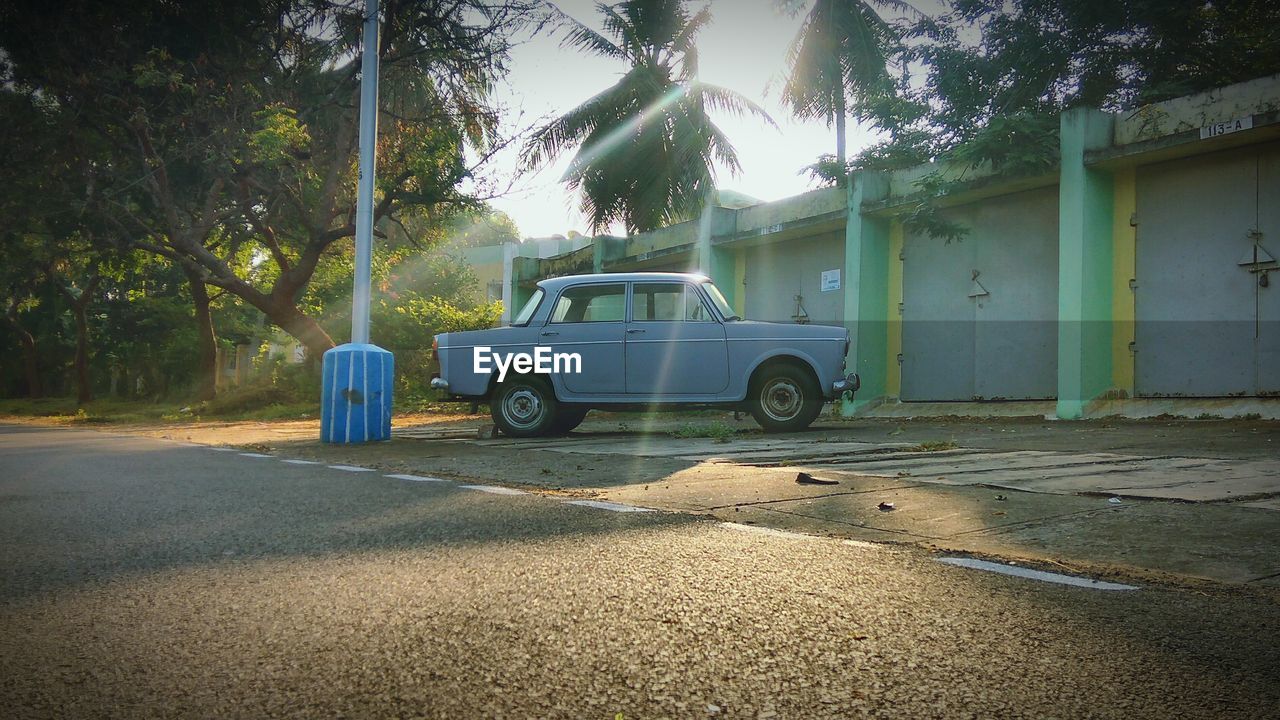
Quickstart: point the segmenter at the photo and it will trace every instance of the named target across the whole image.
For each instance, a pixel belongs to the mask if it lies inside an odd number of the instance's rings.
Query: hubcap
[[[788,379],[780,378],[771,380],[765,384],[761,392],[761,407],[772,420],[784,422],[793,419],[800,413],[803,403],[802,393],[795,383]]]
[[[503,413],[507,420],[514,426],[524,428],[535,426],[541,421],[545,408],[540,395],[532,389],[526,387],[522,387],[504,396],[502,407]]]

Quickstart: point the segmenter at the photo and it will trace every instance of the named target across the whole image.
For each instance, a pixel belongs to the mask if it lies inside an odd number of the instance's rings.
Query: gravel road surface
[[[1280,698],[1280,604],[1270,591],[1158,587],[1116,592],[1059,585],[946,565],[919,549],[787,536],[671,513],[616,512],[539,494],[495,494],[452,483],[404,479],[137,437],[64,429],[0,426],[0,715],[17,718],[75,717],[782,718],[896,717],[1274,717]]]

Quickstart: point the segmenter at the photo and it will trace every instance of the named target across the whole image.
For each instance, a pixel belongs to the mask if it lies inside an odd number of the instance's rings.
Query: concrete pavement
[[[484,492],[406,472],[360,472],[364,462],[287,463],[318,457],[281,448],[220,451],[143,438],[82,431],[0,427],[0,666],[0,703],[13,717],[619,717],[1265,717],[1280,701],[1279,609],[1273,594],[1221,587],[1190,590],[1150,584],[1132,592],[1106,592],[948,566],[915,548],[756,532],[701,516],[665,512],[625,513],[569,503],[577,497]]]

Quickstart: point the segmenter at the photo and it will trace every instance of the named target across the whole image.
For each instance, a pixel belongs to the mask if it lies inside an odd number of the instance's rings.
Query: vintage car
[[[858,376],[844,373],[850,335],[844,327],[772,323],[742,320],[733,311],[719,290],[703,275],[645,272],[570,276],[543,280],[508,327],[437,335],[434,345],[438,370],[430,384],[452,398],[488,402],[497,428],[506,436],[521,437],[566,433],[579,425],[590,409],[649,409],[676,406],[709,406],[748,410],[766,431],[781,432],[804,429],[817,418],[825,402],[858,389]]]

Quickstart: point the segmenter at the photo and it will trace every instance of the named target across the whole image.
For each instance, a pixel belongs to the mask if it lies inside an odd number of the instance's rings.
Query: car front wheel
[[[557,403],[551,390],[546,384],[537,380],[525,378],[515,378],[499,384],[490,403],[492,417],[497,428],[505,435],[512,437],[536,437],[551,432],[556,425]]]
[[[791,432],[805,429],[817,418],[821,411],[823,401],[815,382],[801,369],[792,365],[776,365],[760,371],[753,380],[748,398],[752,417],[768,432]]]

